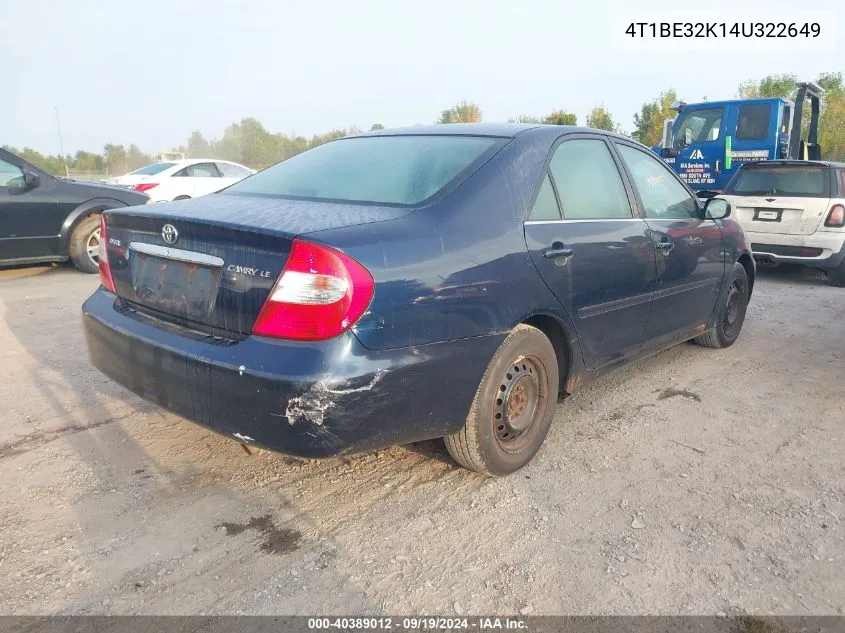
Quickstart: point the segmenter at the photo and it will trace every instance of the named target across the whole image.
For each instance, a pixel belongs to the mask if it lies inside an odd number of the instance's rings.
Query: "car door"
[[[33,259],[54,256],[59,256],[59,237],[63,218],[55,194],[56,182],[52,177],[32,169],[26,162],[10,154],[3,152],[0,156],[0,261]],[[24,168],[40,177],[40,182],[33,186],[25,186]]]
[[[605,137],[594,135],[568,135],[555,148],[540,183],[532,209],[525,223],[526,242],[533,261],[542,278],[574,321],[588,368],[599,367],[634,354],[643,346],[655,280],[656,268],[655,253],[647,224],[633,213],[632,192],[623,181],[618,164]]]
[[[633,186],[641,212],[647,224],[656,254],[657,274],[652,312],[648,322],[647,337],[651,343],[656,344],[670,340],[699,328],[710,319],[714,311],[725,271],[724,249],[722,231],[717,221],[705,219],[698,200],[666,165],[647,150],[623,141],[614,142]]]

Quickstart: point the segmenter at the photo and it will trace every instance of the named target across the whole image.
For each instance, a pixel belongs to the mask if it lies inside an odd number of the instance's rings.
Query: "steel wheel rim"
[[[531,441],[532,433],[543,410],[541,405],[544,398],[544,371],[541,364],[535,359],[522,356],[512,362],[500,380],[494,405],[494,432],[497,443],[504,451],[513,453],[523,449]]]
[[[101,234],[101,230],[99,227],[90,234],[88,239],[86,242],[86,251],[89,259],[93,264],[98,265],[100,242]]]
[[[738,328],[741,324],[744,313],[744,296],[745,298],[744,286],[740,280],[734,280],[729,289],[722,320],[723,331],[728,337],[732,337],[736,333],[738,333]]]

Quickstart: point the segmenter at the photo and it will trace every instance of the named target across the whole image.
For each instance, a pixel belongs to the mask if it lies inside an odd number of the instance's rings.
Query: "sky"
[[[82,149],[100,152],[105,143],[137,144],[144,152],[157,153],[185,143],[192,130],[199,130],[208,138],[219,138],[228,125],[245,117],[257,117],[270,132],[308,136],[354,125],[367,130],[374,121],[392,127],[434,122],[442,110],[464,99],[479,104],[485,121],[503,121],[522,114],[543,115],[558,108],[576,113],[581,124],[592,107],[603,104],[625,130],[633,129],[633,114],[661,91],[673,86],[686,102],[733,97],[740,82],[774,73],[791,73],[814,80],[820,72],[845,71],[845,3],[841,0],[730,0],[706,0],[708,15],[730,23],[739,5],[745,18],[766,21],[773,15],[799,23],[812,11],[823,10],[827,50],[800,50],[791,41],[777,42],[778,50],[724,50],[724,44],[707,41],[701,50],[679,50],[676,43],[645,45],[625,41],[623,31],[628,20],[674,19],[693,5],[657,0],[597,0],[573,2],[562,0],[249,0],[0,0],[0,55],[3,70],[0,85],[0,145],[26,146],[45,153],[59,153],[56,110],[65,154]]]

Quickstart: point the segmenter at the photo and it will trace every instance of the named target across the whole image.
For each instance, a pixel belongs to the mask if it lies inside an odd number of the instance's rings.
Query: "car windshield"
[[[154,175],[166,170],[177,165],[174,163],[158,163],[156,164],[152,164],[141,168],[130,173],[130,175]]]
[[[829,197],[829,185],[824,168],[820,166],[804,165],[779,166],[774,165],[755,165],[742,168],[728,185],[725,194],[744,195],[752,195]]]
[[[328,143],[279,163],[224,190],[224,194],[268,196],[383,204],[414,205],[431,198],[469,168],[492,154],[507,141],[501,138],[448,135],[404,135],[349,138]]]

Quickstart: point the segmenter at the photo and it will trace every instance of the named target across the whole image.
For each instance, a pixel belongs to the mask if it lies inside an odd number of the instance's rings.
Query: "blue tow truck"
[[[820,104],[822,89],[814,83],[799,83],[795,102],[781,98],[759,98],[686,104],[680,101],[671,105],[678,115],[664,122],[663,138],[660,146],[651,148],[702,198],[718,195],[739,167],[746,162],[778,159],[821,160],[821,149],[818,143],[818,131]],[[810,117],[806,142],[802,137],[802,118],[806,100],[810,102]]]

